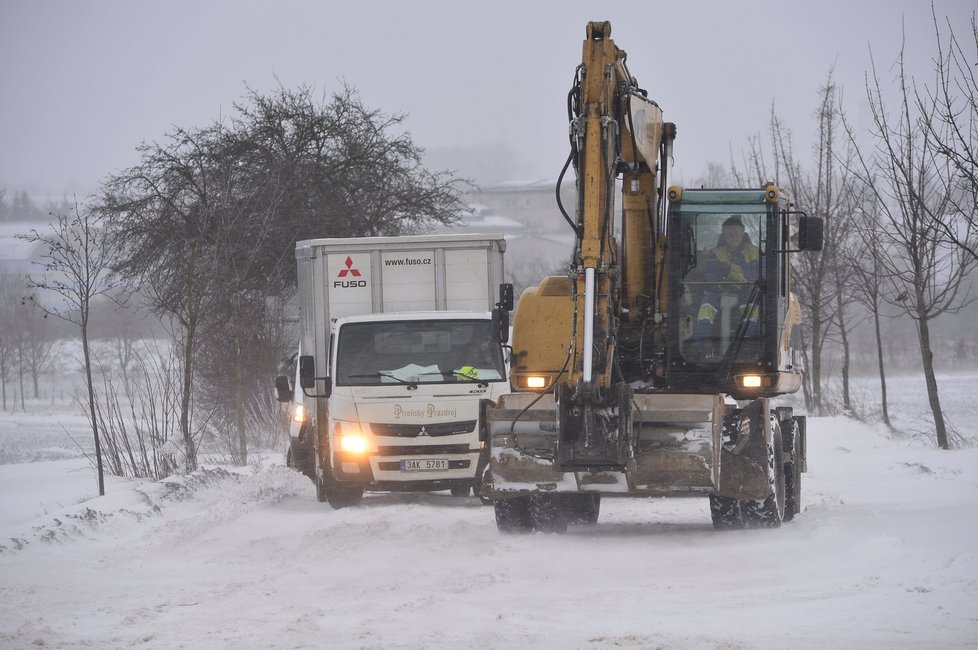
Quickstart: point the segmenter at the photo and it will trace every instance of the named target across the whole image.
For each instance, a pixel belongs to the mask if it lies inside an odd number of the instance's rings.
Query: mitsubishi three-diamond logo
[[[348,256],[345,261],[346,268],[339,271],[338,277],[346,277],[348,274],[354,277],[361,277],[360,271],[354,268],[352,258]]]
[[[354,261],[348,255],[343,264],[345,268],[342,268],[338,271],[337,278],[333,283],[333,288],[341,288],[345,289],[352,288],[363,288],[367,287],[367,280],[362,278],[361,271],[354,267]],[[360,278],[362,279],[351,279],[353,278]]]

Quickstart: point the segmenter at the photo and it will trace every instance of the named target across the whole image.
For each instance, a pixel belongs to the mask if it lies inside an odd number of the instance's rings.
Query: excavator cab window
[[[674,288],[678,313],[676,318],[678,350],[685,363],[706,366],[758,361],[763,351],[762,339],[765,327],[765,252],[768,247],[768,213],[761,207],[754,206],[751,211],[743,211],[747,206],[709,205],[693,210],[683,210],[677,215],[679,228],[672,230],[682,234],[683,242],[675,249],[683,252]]]

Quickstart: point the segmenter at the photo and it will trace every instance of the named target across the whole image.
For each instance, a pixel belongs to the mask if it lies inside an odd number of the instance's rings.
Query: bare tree
[[[23,295],[23,285],[20,278],[8,273],[2,273],[0,277],[0,391],[2,395],[3,410],[6,411],[8,405],[7,384],[16,365],[17,347],[17,337],[16,306],[21,302]]]
[[[814,413],[822,413],[826,406],[823,397],[823,357],[831,336],[836,334],[845,351],[850,324],[841,308],[846,304],[842,292],[848,275],[846,258],[837,253],[851,235],[854,188],[854,177],[846,172],[845,162],[851,155],[850,148],[843,143],[839,130],[840,116],[835,104],[839,93],[831,70],[819,91],[819,103],[814,113],[818,129],[818,138],[812,150],[813,164],[809,167],[802,163],[793,148],[791,132],[777,116],[772,105],[769,129],[771,145],[767,154],[759,136],[751,137],[741,166],[733,165],[733,176],[740,185],[758,185],[771,180],[790,190],[798,207],[807,213],[822,218],[824,225],[824,246],[821,252],[811,252],[793,257],[793,284],[805,311],[803,334],[807,372],[805,378],[806,407]],[[843,384],[848,386],[848,366],[843,366]],[[848,388],[843,391],[844,408],[848,408]]]
[[[119,286],[119,281],[111,272],[111,265],[115,257],[106,232],[100,228],[100,222],[91,210],[79,208],[76,202],[72,214],[56,213],[50,230],[42,233],[33,229],[21,238],[29,242],[42,245],[39,263],[44,271],[27,277],[28,289],[34,291],[28,298],[44,312],[76,325],[81,335],[90,421],[94,438],[99,494],[104,495],[104,475],[92,369],[93,365],[88,329],[93,301],[99,296],[107,295]]]
[[[942,174],[942,182],[952,188],[948,200],[954,218],[940,221],[940,233],[946,240],[963,249],[973,258],[978,258],[978,249],[975,245],[975,237],[978,233],[978,23],[973,12],[969,30],[963,43],[957,38],[949,18],[945,17],[943,27],[932,7],[937,49],[937,55],[934,61],[936,78],[933,84],[925,84],[922,90],[914,87],[915,106],[922,128],[926,130],[930,146],[935,149],[937,158],[945,163],[936,169]]]
[[[887,254],[882,244],[876,236],[880,229],[880,217],[874,201],[864,201],[865,208],[857,212],[857,218],[854,222],[858,238],[852,240],[847,256],[852,262],[849,268],[852,273],[849,296],[863,306],[872,319],[876,346],[877,366],[880,384],[881,404],[881,416],[885,426],[893,428],[889,417],[882,324],[884,300],[883,295],[887,287],[885,277],[885,258]]]
[[[949,163],[935,144],[933,131],[924,125],[932,122],[939,111],[939,104],[915,102],[912,79],[906,76],[904,61],[905,48],[901,48],[897,63],[897,105],[892,112],[883,90],[874,59],[867,77],[866,90],[872,117],[871,135],[875,146],[858,151],[858,164],[851,168],[869,189],[882,216],[879,228],[871,235],[880,242],[886,254],[879,258],[891,290],[882,294],[887,302],[900,308],[916,322],[920,355],[938,444],[943,449],[949,448],[948,432],[941,405],[935,372],[931,325],[933,320],[943,314],[956,312],[968,301],[964,281],[977,259],[967,251],[977,244],[978,233],[966,233],[964,246],[950,245],[940,234],[953,207],[954,187],[946,182]],[[857,137],[851,125],[845,124],[851,143],[857,144]]]
[[[247,462],[246,426],[255,373],[272,375],[280,351],[263,356],[271,365],[263,370],[254,367],[256,344],[269,342],[266,299],[290,291],[295,281],[294,241],[306,237],[388,235],[419,231],[435,223],[451,223],[463,208],[457,186],[462,181],[444,173],[431,173],[421,165],[421,151],[406,133],[395,133],[404,117],[367,109],[350,88],[332,96],[330,101],[316,99],[308,87],[265,95],[252,92],[236,106],[233,118],[198,129],[175,129],[163,144],[142,145],[142,163],[105,181],[99,206],[122,245],[117,270],[138,283],[159,313],[169,315],[179,324],[184,374],[181,425],[190,470],[197,460],[192,421],[193,399],[222,400],[215,410],[228,414],[223,423],[236,429],[238,461]],[[196,380],[214,381],[213,391],[194,391]]]

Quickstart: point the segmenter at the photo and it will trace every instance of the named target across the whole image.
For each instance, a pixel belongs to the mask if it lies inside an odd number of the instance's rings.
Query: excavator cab
[[[792,214],[781,190],[772,184],[758,189],[690,190],[672,186],[669,191],[668,242],[669,262],[667,362],[670,391],[703,393],[720,392],[742,399],[769,397],[797,390],[801,380],[801,368],[794,356],[797,345],[798,308],[790,291],[790,259],[794,228],[814,229],[807,216]],[[805,245],[810,251],[817,242],[809,241]]]

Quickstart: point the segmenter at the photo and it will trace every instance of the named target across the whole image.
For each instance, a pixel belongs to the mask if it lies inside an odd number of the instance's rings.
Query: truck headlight
[[[298,423],[304,423],[306,419],[306,411],[304,405],[300,404],[295,404],[293,410],[293,420]]]
[[[364,454],[370,450],[370,446],[368,438],[363,426],[359,422],[341,421],[334,421],[334,430],[336,441],[337,451],[352,454]]]

